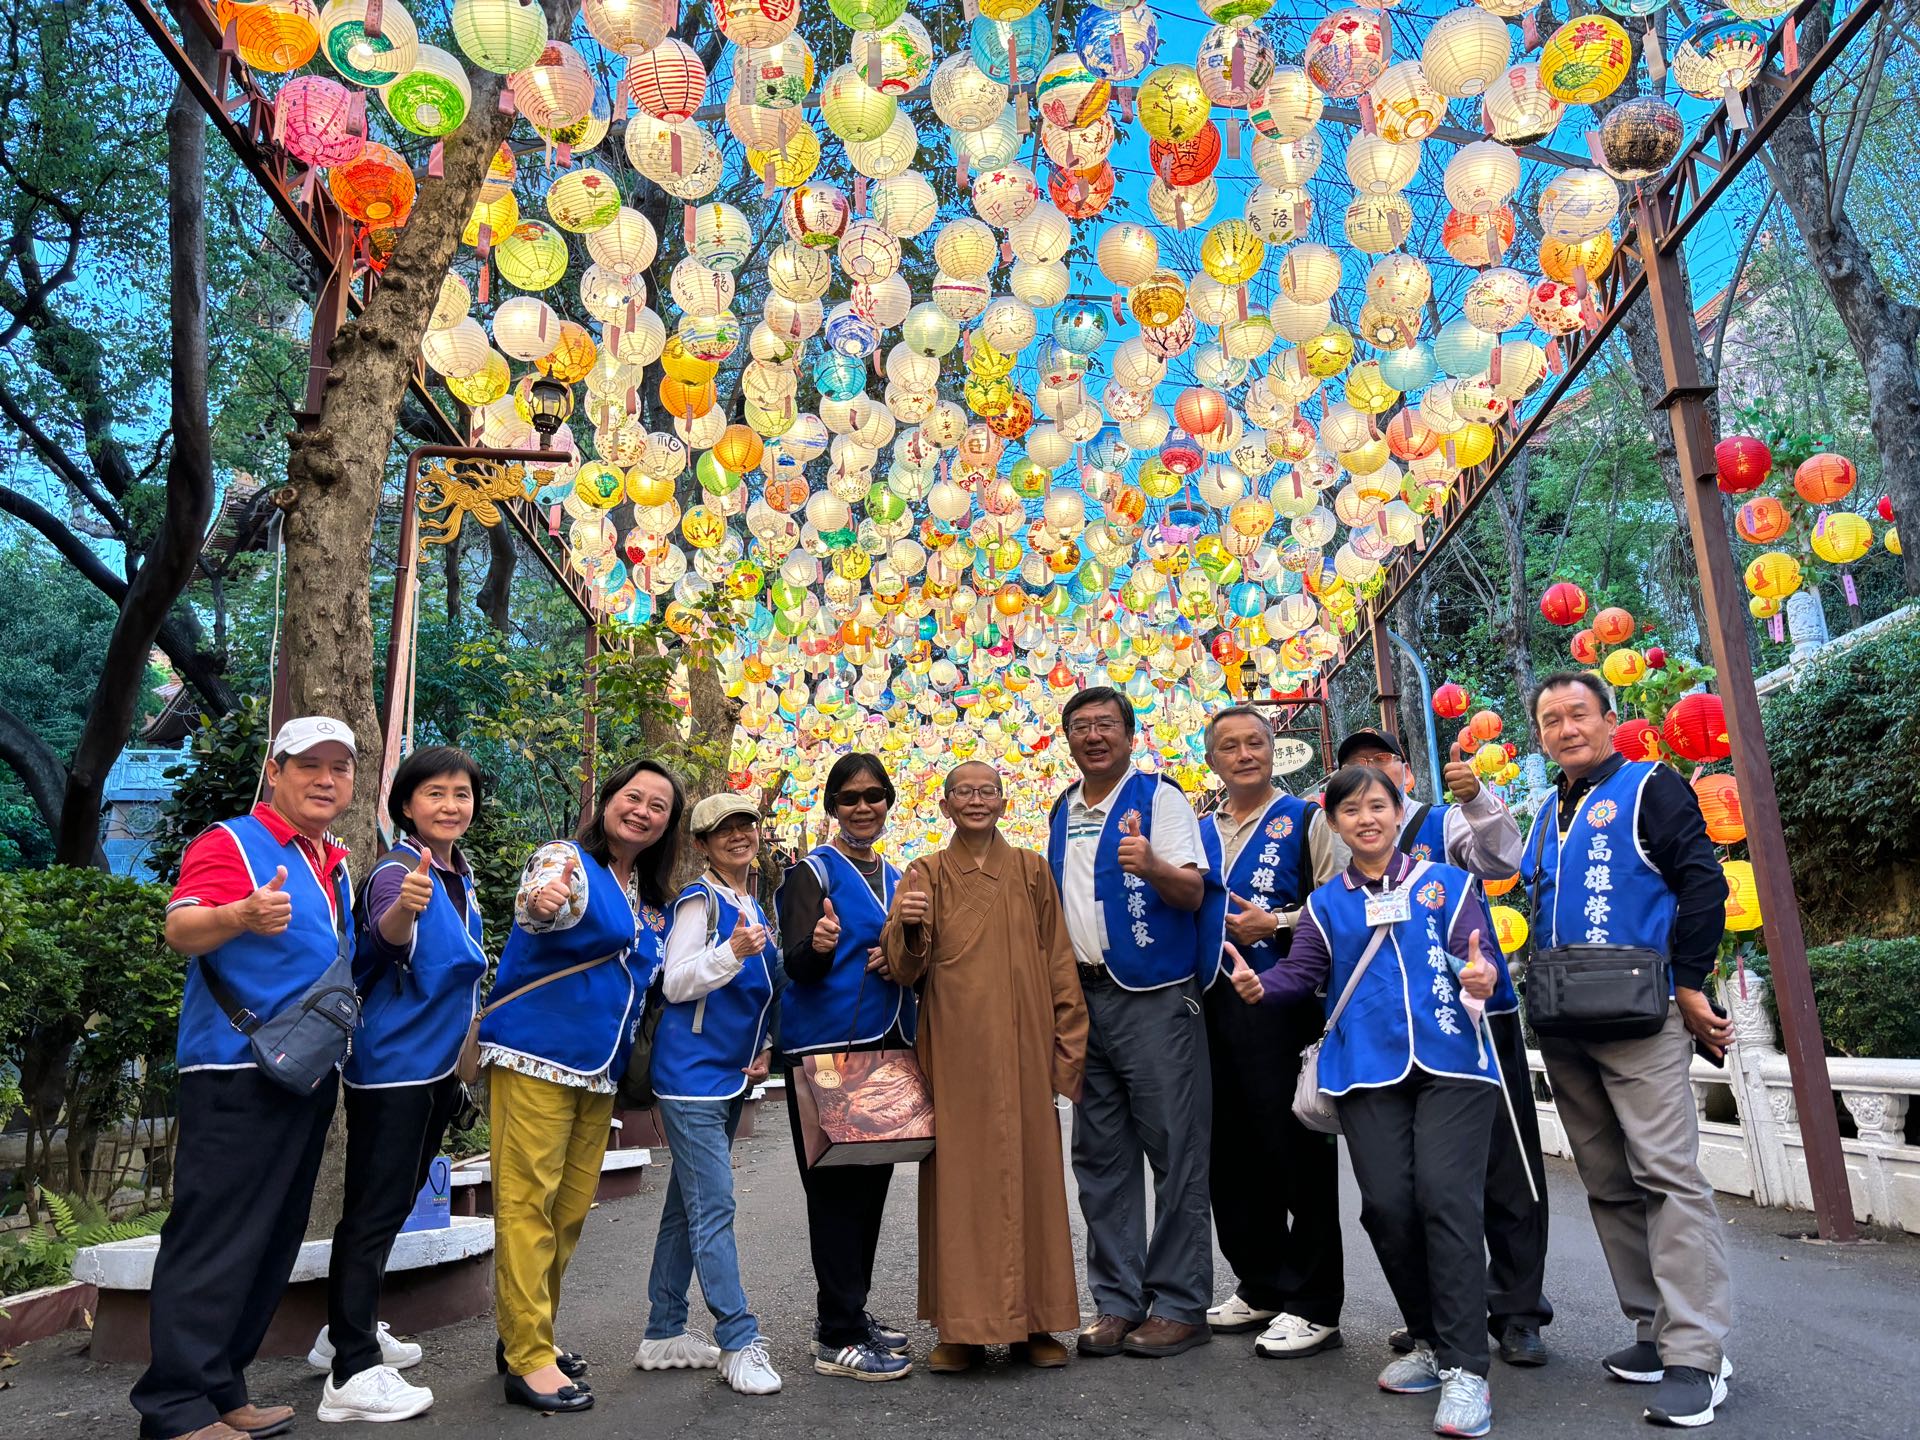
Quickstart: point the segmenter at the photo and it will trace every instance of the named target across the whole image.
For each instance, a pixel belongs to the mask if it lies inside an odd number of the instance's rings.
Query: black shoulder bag
[[[1605,944],[1541,945],[1539,891],[1546,826],[1557,824],[1557,814],[1550,812],[1539,817],[1533,859],[1535,870],[1530,890],[1529,923],[1536,945],[1524,979],[1526,1019],[1537,1036],[1594,1042],[1644,1038],[1658,1033],[1666,1022],[1671,996],[1669,957],[1653,949]]]

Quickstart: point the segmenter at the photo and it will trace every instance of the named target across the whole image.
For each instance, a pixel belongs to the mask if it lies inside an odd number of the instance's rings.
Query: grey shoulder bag
[[[338,949],[334,959],[323,972],[290,1006],[264,1019],[239,1002],[202,955],[198,960],[210,995],[226,1013],[232,1026],[249,1040],[255,1064],[266,1077],[298,1095],[312,1094],[349,1055],[353,1031],[360,1021],[361,1003],[353,983],[354,929],[337,925]]]

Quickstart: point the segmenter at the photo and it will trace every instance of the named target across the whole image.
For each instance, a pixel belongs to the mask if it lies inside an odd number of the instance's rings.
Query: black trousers
[[[1433,1076],[1416,1068],[1407,1078],[1391,1086],[1353,1090],[1338,1099],[1337,1109],[1362,1198],[1361,1218],[1412,1337],[1432,1343],[1442,1369],[1461,1367],[1484,1377],[1491,1366],[1487,1323],[1483,1183],[1494,1112],[1501,1104],[1497,1087],[1486,1082]]]
[[[1344,1299],[1343,1252],[1338,1203],[1338,1150],[1336,1137],[1310,1132],[1293,1118],[1291,1107],[1301,1052],[1325,1023],[1317,1000],[1289,1006],[1248,1006],[1222,978],[1209,989],[1203,1001],[1212,1071],[1211,1202],[1219,1246],[1236,1277],[1237,1292],[1252,1308],[1288,1312],[1321,1325],[1338,1326]]]
[[[333,1075],[312,1095],[297,1096],[249,1068],[193,1071],[180,1077],[173,1207],[162,1231],[150,1295],[151,1364],[130,1392],[144,1438],[175,1437],[218,1422],[222,1414],[249,1403],[245,1372],[257,1354],[299,1253],[338,1086]]]
[[[333,1378],[337,1385],[382,1362],[378,1336],[378,1308],[385,1270],[393,1242],[405,1222],[460,1101],[461,1083],[451,1075],[432,1083],[376,1088],[345,1088],[348,1133],[342,1216],[333,1234],[328,1287],[329,1338],[334,1347]]]
[[[1513,1323],[1541,1326],[1551,1323],[1554,1309],[1543,1293],[1549,1222],[1546,1181],[1536,1110],[1520,1018],[1517,1013],[1486,1017],[1513,1110],[1513,1119],[1502,1101],[1493,1120],[1484,1202],[1488,1268],[1489,1330],[1496,1335]],[[1537,1203],[1527,1181],[1530,1169],[1539,1198]],[[1515,1137],[1514,1118],[1518,1121],[1520,1137]]]
[[[809,1244],[817,1288],[818,1341],[835,1348],[866,1341],[866,1310],[893,1165],[852,1165],[810,1170],[804,1153],[794,1068],[788,1067],[785,1088],[790,1128],[806,1201]]]

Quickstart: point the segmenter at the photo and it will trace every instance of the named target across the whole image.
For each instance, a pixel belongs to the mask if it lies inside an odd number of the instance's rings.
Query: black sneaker
[[[886,1350],[896,1355],[906,1355],[910,1352],[909,1336],[905,1333],[882,1324],[869,1312],[863,1312],[869,1343],[876,1348]]]
[[[1402,1326],[1391,1331],[1388,1337],[1390,1348],[1397,1353],[1404,1354],[1411,1353],[1415,1347],[1415,1343],[1408,1329]]]
[[[1663,1379],[1664,1369],[1658,1348],[1650,1341],[1637,1341],[1631,1345],[1604,1357],[1603,1366],[1613,1377],[1626,1382],[1644,1384],[1657,1384]]]
[[[1502,1361],[1511,1366],[1526,1367],[1538,1367],[1548,1363],[1549,1353],[1537,1325],[1522,1323],[1513,1323],[1504,1327],[1498,1338],[1498,1354]]]
[[[1685,1428],[1696,1428],[1714,1423],[1716,1408],[1725,1401],[1728,1392],[1725,1379],[1693,1366],[1668,1366],[1644,1414],[1644,1419],[1656,1425]]]

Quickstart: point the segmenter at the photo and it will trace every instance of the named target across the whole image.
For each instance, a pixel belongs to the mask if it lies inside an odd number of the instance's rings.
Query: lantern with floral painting
[[[1550,336],[1568,335],[1585,326],[1585,303],[1576,286],[1543,279],[1530,290],[1527,313],[1536,326]]]
[[[1136,102],[1138,116],[1143,129],[1154,139],[1171,143],[1193,138],[1208,121],[1212,105],[1193,66],[1181,64],[1159,66],[1148,75],[1139,89]]]
[[[1853,489],[1857,480],[1857,469],[1847,457],[1829,452],[1823,452],[1811,456],[1796,469],[1794,483],[1795,491],[1809,503],[1820,505],[1832,504],[1846,497]]]
[[[1696,692],[1683,697],[1670,708],[1662,726],[1662,737],[1667,748],[1682,759],[1697,763],[1727,758],[1732,754],[1721,697],[1708,692]]]
[[[1633,59],[1631,42],[1624,28],[1607,16],[1590,14],[1565,21],[1544,43],[1539,64],[1542,83],[1554,97],[1571,104],[1592,105],[1612,94],[1630,74]]]
[[[1476,268],[1499,263],[1516,239],[1516,222],[1510,206],[1501,205],[1486,214],[1468,214],[1456,208],[1450,211],[1442,225],[1441,244],[1455,261],[1464,266]]]
[[[1351,100],[1368,90],[1383,74],[1391,61],[1391,35],[1385,15],[1362,7],[1335,11],[1321,19],[1307,38],[1303,64],[1308,77],[1319,90],[1332,99]]]

